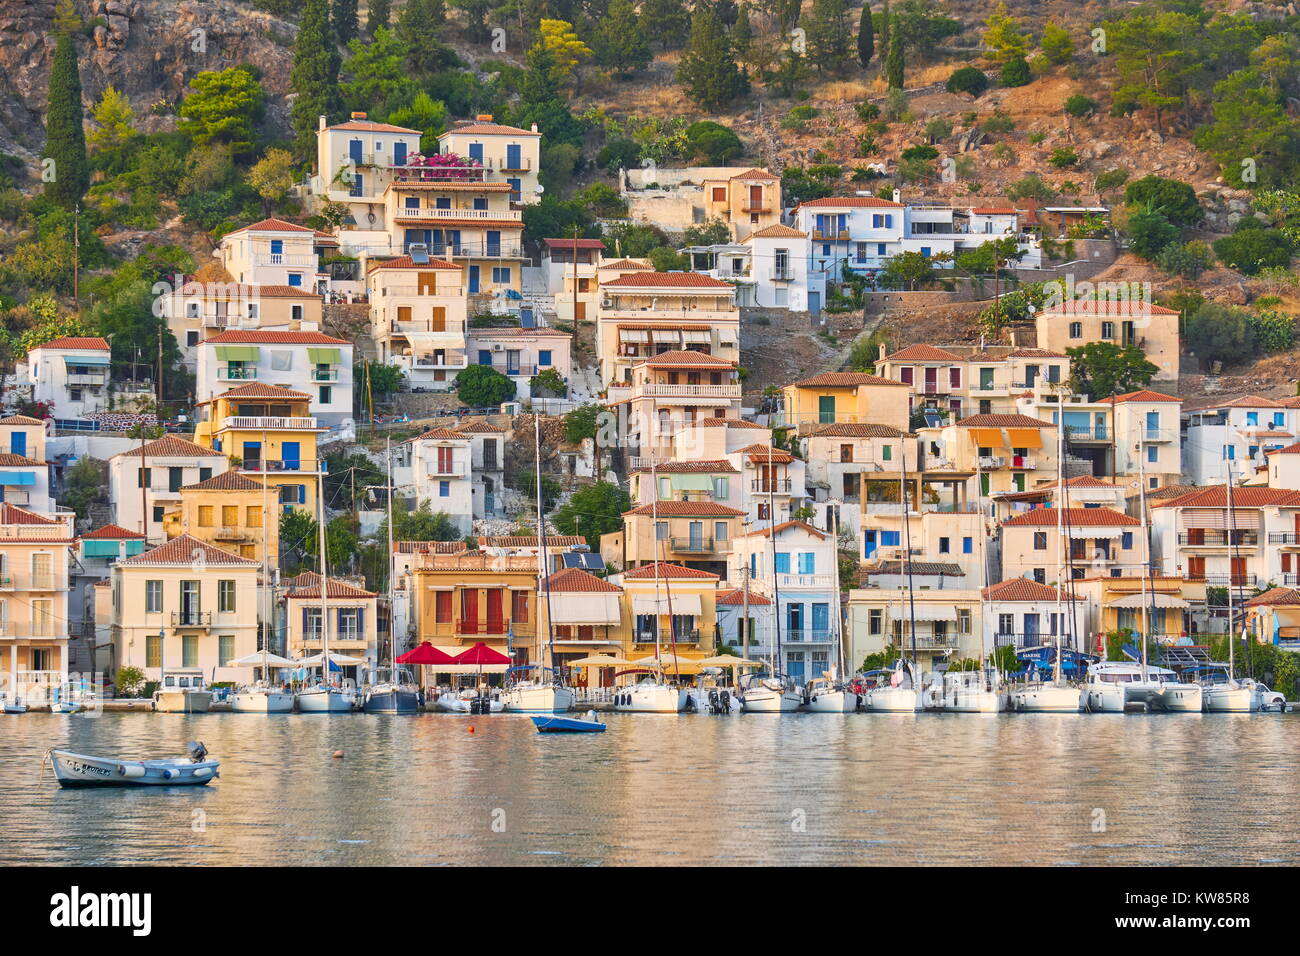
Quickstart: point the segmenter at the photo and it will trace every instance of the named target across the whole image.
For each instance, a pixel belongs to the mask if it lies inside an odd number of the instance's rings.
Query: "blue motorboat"
[[[594,719],[594,711],[591,711],[586,719],[563,716],[533,716],[531,719],[539,733],[598,733],[606,731],[606,725]]]

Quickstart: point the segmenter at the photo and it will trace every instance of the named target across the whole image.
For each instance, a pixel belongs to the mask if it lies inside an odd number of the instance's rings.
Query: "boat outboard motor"
[[[202,742],[194,741],[187,743],[186,748],[190,756],[193,763],[200,763],[207,757],[208,752],[205,746]]]

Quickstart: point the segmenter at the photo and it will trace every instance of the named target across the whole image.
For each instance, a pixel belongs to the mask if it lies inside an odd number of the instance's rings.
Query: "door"
[[[442,306],[436,306],[432,308],[431,327],[431,332],[442,332],[446,331],[446,307]]]
[[[506,350],[506,374],[517,376],[521,374],[520,355],[520,350]]]
[[[243,467],[251,469],[259,469],[261,460],[261,442],[243,442]]]
[[[787,606],[787,636],[790,641],[800,641],[804,639],[803,631],[804,622],[803,605],[799,603],[792,603]]]
[[[472,294],[480,292],[480,267],[477,265],[469,265],[469,277],[468,281],[469,287],[468,291]]]
[[[810,314],[815,316],[820,313],[821,305],[821,296],[820,292],[808,291],[808,310]]]
[[[353,139],[349,141],[349,156],[350,160],[354,166],[360,166],[363,162],[363,142],[359,139]]]
[[[1232,557],[1230,562],[1231,566],[1231,583],[1235,586],[1244,586],[1247,580],[1246,569],[1246,559],[1242,557]]]
[[[405,166],[407,158],[407,143],[399,141],[394,144],[393,161],[393,166]]]
[[[181,581],[180,586],[180,613],[181,623],[187,625],[195,625],[199,623],[200,600],[200,583],[196,581]]]
[[[399,324],[410,323],[412,320],[412,306],[397,306],[397,320]]]
[[[506,148],[506,164],[505,169],[511,171],[517,171],[523,169],[521,158],[521,146],[517,144],[509,144]]]
[[[937,387],[938,369],[931,367],[924,368],[924,389],[926,393],[933,393],[937,391]]]
[[[282,442],[282,459],[285,470],[295,471],[300,469],[301,462],[300,455],[300,442]]]
[[[830,640],[829,613],[829,605],[822,603],[812,604],[812,640]]]
[[[475,635],[478,630],[478,589],[468,588],[461,591],[462,602],[462,630]]]
[[[1039,615],[1035,613],[1026,613],[1023,618],[1024,624],[1024,646],[1029,647],[1036,646],[1038,643],[1037,637],[1040,629],[1040,622]]]
[[[574,303],[574,317],[576,321],[583,321],[587,319],[586,310],[586,302],[579,301]]]
[[[703,523],[699,521],[693,521],[689,523],[689,549],[693,552],[699,552],[703,546]]]
[[[751,185],[749,188],[749,208],[745,211],[754,212],[762,211],[762,186],[758,185]]]
[[[27,452],[27,437],[25,432],[17,431],[11,434],[11,446],[10,450],[12,454],[26,456]]]
[[[1188,558],[1188,577],[1192,580],[1204,580],[1205,576],[1205,558],[1202,556],[1192,556]]]
[[[827,395],[818,397],[819,417],[819,424],[834,424],[836,412],[836,400],[834,395]]]
[[[486,632],[490,634],[500,634],[505,632],[503,609],[503,591],[499,588],[487,590],[487,627]]]
[[[486,255],[491,256],[501,256],[500,231],[490,230],[486,234]]]

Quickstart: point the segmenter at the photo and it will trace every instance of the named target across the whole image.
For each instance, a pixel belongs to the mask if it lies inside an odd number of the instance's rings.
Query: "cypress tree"
[[[330,20],[327,0],[304,0],[299,32],[295,44],[290,79],[292,88],[297,95],[291,110],[291,121],[296,136],[295,145],[299,158],[305,159],[314,154],[318,116],[324,115],[329,120],[338,116],[343,106],[338,80],[341,62],[336,40]]]
[[[52,177],[45,185],[45,194],[65,208],[71,209],[81,200],[89,186],[89,172],[83,123],[82,90],[76,51],[70,34],[62,31],[58,38],[49,77],[45,156],[54,162]]]
[[[372,38],[378,28],[388,26],[390,21],[390,0],[372,0],[368,5],[366,31]]]
[[[440,40],[447,13],[443,0],[410,0],[399,16],[396,31],[398,38],[408,47],[408,61],[417,74],[431,75],[455,63],[457,59],[453,50]]]
[[[748,91],[749,86],[747,77],[738,67],[733,57],[731,45],[713,8],[702,3],[693,14],[689,44],[678,68],[677,77],[688,96],[705,109],[716,109]]]
[[[357,0],[333,0],[332,18],[333,26],[337,41],[341,45],[345,46],[359,34],[358,7]]]
[[[896,23],[891,31],[885,66],[888,87],[902,90],[904,86],[904,62],[903,39]]]
[[[881,51],[882,61],[889,49],[890,27],[890,22],[891,18],[888,0],[883,0],[878,30],[877,31],[877,45]]]
[[[864,3],[861,14],[857,42],[858,55],[861,66],[866,69],[874,54],[874,31],[870,3]]]

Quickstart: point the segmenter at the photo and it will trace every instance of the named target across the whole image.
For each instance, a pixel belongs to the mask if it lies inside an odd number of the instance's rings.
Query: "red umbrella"
[[[482,642],[478,642],[454,658],[454,663],[481,666],[486,665],[503,664],[508,665],[512,663],[512,658],[497,651]]]
[[[420,665],[448,665],[457,663],[458,659],[434,647],[428,642],[423,642],[422,644],[397,658],[398,663]]]

